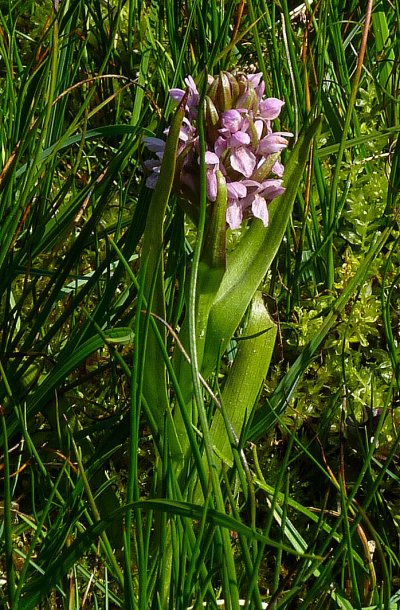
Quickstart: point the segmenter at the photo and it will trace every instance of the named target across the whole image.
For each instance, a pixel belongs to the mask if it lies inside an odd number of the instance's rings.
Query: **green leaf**
[[[166,320],[163,259],[164,255],[163,245],[164,239],[164,218],[171,192],[175,173],[178,143],[186,101],[185,95],[174,116],[169,132],[162,161],[159,177],[150,203],[143,240],[142,255],[142,271],[141,280],[144,284],[143,295],[148,307],[148,311],[141,325],[139,341],[140,353],[145,354],[143,365],[143,395],[160,430],[163,429],[165,416],[169,406],[166,376],[166,367],[156,334],[149,326],[149,314],[155,314],[158,319],[157,324],[159,332],[165,343],[166,339],[166,329],[161,320]],[[178,451],[179,444],[175,435],[171,445]],[[173,435],[173,427],[169,426]]]
[[[70,147],[81,142],[83,138],[86,142],[92,139],[114,138],[119,136],[123,136],[137,133],[137,128],[133,126],[121,124],[122,125],[110,125],[102,127],[97,127],[89,130],[84,134],[79,134],[70,136],[60,143],[58,142],[42,151],[39,156],[39,161],[43,161],[49,157],[54,153]],[[23,164],[15,173],[16,177],[18,178],[28,171],[29,164]]]
[[[56,366],[46,376],[31,396],[27,408],[27,419],[33,416],[40,410],[45,409],[46,405],[53,397],[55,393],[61,386],[71,372],[75,369],[93,353],[97,350],[104,346],[104,341],[101,337],[96,335],[91,338],[74,350],[69,342],[60,355]],[[21,423],[15,418],[8,423],[8,431],[10,438],[15,433]]]
[[[257,292],[250,308],[249,319],[239,344],[239,348],[232,367],[229,372],[222,395],[222,406],[224,414],[220,411],[216,412],[211,425],[211,433],[214,446],[227,463],[232,463],[233,457],[227,430],[227,424],[235,431],[237,437],[240,437],[244,420],[249,414],[258,396],[263,381],[268,371],[275,343],[277,329],[264,304],[261,293]]]
[[[105,340],[106,344],[132,344],[134,337],[134,333],[132,329],[128,327],[117,327],[104,331]]]

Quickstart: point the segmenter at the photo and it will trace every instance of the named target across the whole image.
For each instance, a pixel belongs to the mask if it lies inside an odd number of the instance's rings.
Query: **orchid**
[[[156,316],[144,316],[139,334],[145,354],[142,393],[158,431],[163,429],[165,417],[174,418],[168,432],[168,441],[177,475],[176,482],[186,484],[186,474],[197,439],[191,437],[196,426],[205,431],[202,460],[216,476],[213,483],[217,490],[220,455],[228,465],[236,457],[232,445],[232,430],[240,439],[250,404],[254,404],[266,375],[274,348],[277,327],[268,314],[260,288],[282,242],[309,154],[310,144],[321,123],[317,119],[294,145],[286,170],[279,159],[292,133],[273,130],[273,122],[281,113],[283,100],[264,97],[265,86],[260,73],[251,75],[223,72],[215,78],[209,76],[204,97],[200,95],[192,77],[185,78],[186,89],[173,89],[170,93],[173,100],[179,103],[169,128],[164,131],[166,138],[145,137],[145,144],[154,157],[144,162],[148,172],[147,185],[155,190],[149,204],[141,254],[143,273],[140,278],[143,300]],[[179,342],[185,349],[175,349],[170,362],[180,391],[179,408],[170,410],[166,360],[167,351],[165,319],[169,325],[165,289],[166,272],[164,260],[166,212],[172,190],[178,195],[183,210],[197,225],[193,254],[182,290],[186,301],[179,324]],[[216,358],[223,354],[239,327],[249,339],[240,345],[232,367],[229,371],[221,394],[224,413],[216,409],[209,427],[199,372],[207,380],[214,375]],[[200,502],[207,497],[207,477],[195,486],[193,499]],[[230,243],[227,238],[227,228],[237,230],[248,217],[253,219],[239,237]],[[206,209],[200,209],[200,192],[205,191]],[[200,127],[205,135],[200,148]],[[165,347],[160,358],[160,337]],[[283,185],[284,170],[287,189]],[[199,114],[205,121],[200,124]],[[231,432],[227,434],[227,421]]]
[[[227,186],[228,199],[226,222],[231,229],[238,229],[245,218],[252,216],[261,220],[264,226],[268,226],[268,204],[284,192],[282,176],[285,169],[279,159],[280,154],[288,145],[289,132],[273,132],[271,122],[278,117],[284,104],[281,99],[264,97],[265,86],[261,73],[247,75],[240,73],[236,76],[226,71],[215,77],[209,76],[205,102],[206,130],[206,161],[207,200],[211,204],[217,199],[217,171],[221,171]],[[196,123],[198,113],[199,93],[192,77],[188,76],[185,80],[188,93],[185,108],[185,117],[180,131],[174,187],[179,196],[188,200],[194,206],[198,205],[200,174],[199,145]],[[145,166],[149,173],[146,183],[149,188],[154,188],[158,178],[165,145],[164,140],[148,137],[144,140],[148,149],[156,154],[156,159],[146,161]],[[186,92],[182,89],[175,88],[170,90],[170,97],[177,102],[181,102]]]

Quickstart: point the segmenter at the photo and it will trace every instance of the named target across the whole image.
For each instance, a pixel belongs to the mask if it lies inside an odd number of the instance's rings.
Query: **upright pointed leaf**
[[[151,311],[165,321],[166,318],[164,279],[163,243],[164,239],[164,216],[171,192],[175,172],[177,152],[180,131],[184,115],[186,97],[185,95],[176,112],[169,131],[159,176],[151,201],[144,234],[142,252],[143,268],[144,296]],[[143,393],[155,419],[161,428],[168,405],[166,374],[166,369],[157,338],[154,332],[148,328],[148,321],[144,320],[141,332],[141,351],[145,350],[146,354],[143,370]],[[165,338],[166,334],[165,326],[158,321],[160,335]]]
[[[233,430],[238,438],[240,437],[244,420],[248,417],[259,394],[260,389],[268,371],[275,343],[277,328],[270,316],[263,302],[262,294],[258,291],[255,296],[251,305],[249,318],[233,365],[228,374],[222,395],[222,404],[226,420]],[[225,461],[229,463],[233,461],[232,451],[230,445],[225,422],[221,411],[216,411],[211,426],[211,433],[214,445]]]

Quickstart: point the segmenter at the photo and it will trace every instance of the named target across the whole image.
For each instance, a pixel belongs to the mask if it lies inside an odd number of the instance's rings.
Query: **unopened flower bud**
[[[237,82],[233,75],[229,74],[226,72],[221,72],[218,77],[215,78],[214,81],[210,87],[208,92],[219,112],[223,112],[234,107],[239,91],[239,87]]]
[[[219,123],[220,119],[219,114],[212,100],[209,96],[205,96],[205,115],[206,137],[207,141],[213,142],[217,139],[218,135],[218,131]]]
[[[232,106],[230,107],[236,107],[236,102],[239,95],[239,85],[237,80],[234,75],[228,72],[225,73],[229,81],[230,85],[231,94]]]
[[[258,109],[259,102],[259,98],[256,92],[253,82],[246,77],[246,76],[242,74],[238,76],[239,88],[239,94],[238,98],[236,102],[236,107],[245,109],[253,111],[253,113],[257,113]]]

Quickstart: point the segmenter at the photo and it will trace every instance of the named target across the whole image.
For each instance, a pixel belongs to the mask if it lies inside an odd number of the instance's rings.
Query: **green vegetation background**
[[[329,608],[397,608],[400,599],[399,530],[399,261],[399,0],[306,2],[299,14],[294,3],[250,0],[241,2],[104,0],[0,1],[0,377],[2,497],[0,503],[0,606],[7,608],[161,608],[216,607],[217,598],[235,610],[239,597],[248,599],[248,608]],[[143,135],[162,134],[172,115],[168,89],[182,85],[185,75],[199,76],[205,69],[216,74],[222,69],[263,71],[268,93],[286,101],[280,124],[297,136],[321,113],[325,120],[313,147],[285,239],[262,288],[279,333],[272,364],[257,405],[251,405],[242,440],[249,466],[222,471],[221,486],[227,512],[216,511],[211,492],[208,503],[195,504],[196,468],[192,465],[185,488],[178,487],[167,448],[163,451],[140,404],[141,356],[134,348],[142,296],[136,280],[141,268],[141,243],[151,194],[145,186]],[[179,329],[195,233],[172,196],[165,224],[167,321],[173,329]],[[222,386],[236,349],[236,337],[212,376],[213,387]],[[171,382],[171,405],[176,390]],[[167,351],[175,344],[169,336]]]

